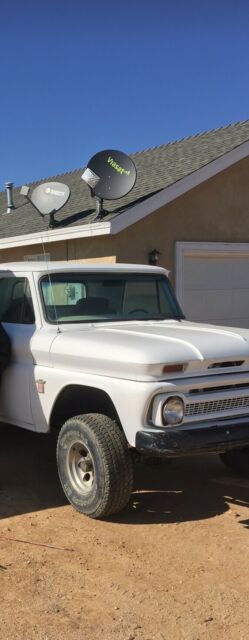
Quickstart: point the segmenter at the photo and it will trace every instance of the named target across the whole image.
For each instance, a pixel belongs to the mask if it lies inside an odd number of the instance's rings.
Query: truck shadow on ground
[[[238,520],[249,529],[249,520],[240,520],[239,506],[249,507],[249,480],[234,477],[226,471],[217,456],[200,456],[178,460],[153,462],[141,462],[136,466],[134,490],[128,507],[122,512],[108,519],[109,522],[135,525],[144,524],[177,523],[212,518],[227,511],[231,502],[237,506]],[[0,519],[6,518],[41,510],[68,505],[59,482],[56,465],[56,440],[54,436],[37,434],[8,426],[1,426],[0,473]]]
[[[135,475],[135,486],[130,503],[127,509],[115,517],[115,522],[134,524],[178,523],[206,519],[220,515],[228,510],[231,503],[237,506],[236,513],[239,522],[249,528],[249,520],[240,519],[239,507],[249,507],[249,479],[236,477],[227,471],[217,455],[208,455],[171,460],[160,460],[150,461],[137,465]]]
[[[62,506],[67,503],[59,482],[56,465],[56,438],[51,435],[38,434],[10,426],[0,425],[1,442],[0,455],[0,519],[40,510]]]

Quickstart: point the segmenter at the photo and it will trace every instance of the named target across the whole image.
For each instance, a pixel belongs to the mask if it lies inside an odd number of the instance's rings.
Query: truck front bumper
[[[163,431],[152,430],[148,431],[138,431],[136,435],[136,448],[139,452],[155,456],[174,457],[180,457],[188,455],[207,453],[218,453],[229,449],[249,447],[249,418],[248,421],[229,425],[222,425],[207,427],[206,425],[184,429],[171,427]]]

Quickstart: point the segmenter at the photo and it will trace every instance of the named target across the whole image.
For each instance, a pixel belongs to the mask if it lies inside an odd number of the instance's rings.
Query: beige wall
[[[167,205],[136,224],[132,225],[122,232],[115,236],[100,236],[47,244],[44,250],[50,253],[52,260],[75,260],[79,261],[92,260],[144,263],[148,263],[148,253],[156,247],[161,253],[160,264],[174,272],[174,249],[176,241],[249,242],[249,157],[230,168]],[[41,244],[28,247],[1,251],[1,262],[8,261],[23,260],[24,254],[31,254],[42,253]]]
[[[176,241],[217,242],[249,242],[249,157],[178,198],[174,201],[143,220],[129,227],[117,236],[117,261],[136,262],[146,263],[148,258],[148,252],[155,248],[161,251],[160,264],[174,272],[174,250]]]
[[[98,261],[116,262],[116,238],[112,236],[106,236],[99,236],[92,238],[85,238],[74,240],[69,242],[70,251],[69,252],[71,260],[82,261],[80,262],[89,261]]]
[[[23,261],[25,255],[35,255],[43,253],[43,246],[45,253],[51,253],[51,259],[56,260],[67,260],[67,241],[62,242],[48,243],[26,246],[9,249],[1,250],[0,255],[0,259],[1,263],[8,262],[16,262]]]
[[[56,261],[65,260],[82,262],[87,261],[94,262],[99,261],[112,262],[116,262],[116,239],[109,236],[102,236],[94,238],[85,238],[60,242],[47,243],[27,246],[3,250],[0,253],[0,263],[9,262],[23,261],[26,255],[30,256],[49,252],[51,260]]]

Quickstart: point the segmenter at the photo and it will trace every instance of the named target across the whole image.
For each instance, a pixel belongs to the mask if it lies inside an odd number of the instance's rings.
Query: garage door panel
[[[220,288],[229,290],[232,287],[248,288],[249,279],[249,259],[232,258],[232,260],[221,258],[220,259],[214,258],[213,259],[204,257],[206,258],[187,258],[185,262],[184,274],[185,286],[186,289],[204,288],[210,288],[210,281],[212,284],[212,288],[216,289],[220,289]]]
[[[229,318],[229,320],[228,321],[227,316],[225,318],[221,318],[219,322],[219,325],[227,327],[241,327],[244,329],[249,329],[249,317],[247,321],[244,317],[235,316],[234,318]],[[217,324],[217,322],[215,323],[212,320],[208,321],[211,324]]]
[[[212,322],[220,322],[220,318],[225,318],[230,319],[238,317],[248,317],[249,321],[249,286],[248,289],[238,289],[230,291],[218,290],[211,291],[209,290],[198,290],[186,292],[184,306],[184,312],[189,319],[203,319],[212,317]]]
[[[230,245],[214,243],[214,249],[205,250],[201,243],[196,243],[196,250],[193,242],[190,251],[186,245],[186,253],[182,252],[183,262],[180,273],[182,280],[180,295],[180,299],[184,313],[188,319],[196,321],[237,327],[244,327],[249,328],[249,244],[244,244],[243,247],[234,243]]]
[[[244,328],[248,329],[249,328],[249,324],[248,320],[242,317],[237,317],[228,320],[227,317],[220,318],[219,321],[214,321],[212,317],[207,317],[205,320],[205,324],[211,324],[220,326],[225,327],[227,326],[235,328]],[[192,318],[192,321],[199,322],[203,325],[203,320],[195,318],[194,321]]]

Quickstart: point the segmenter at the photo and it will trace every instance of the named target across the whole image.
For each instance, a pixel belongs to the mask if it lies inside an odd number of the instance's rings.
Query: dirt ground
[[[55,442],[48,437],[4,427],[1,431],[0,470],[0,575],[1,593],[0,639],[9,640],[168,640],[249,639],[249,481],[232,477],[224,468],[216,456],[188,459],[155,465],[140,464],[137,469],[136,484],[130,505],[125,512],[106,521],[93,521],[77,513],[66,502],[58,482],[55,461]]]

